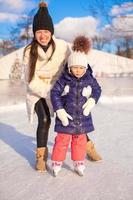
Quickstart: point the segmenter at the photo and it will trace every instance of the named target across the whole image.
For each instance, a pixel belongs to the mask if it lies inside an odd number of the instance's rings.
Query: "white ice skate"
[[[84,166],[84,161],[74,161],[74,170],[79,176],[83,176],[84,174],[85,164]]]
[[[53,173],[55,177],[56,177],[61,170],[62,162],[57,161],[53,161],[52,164]]]

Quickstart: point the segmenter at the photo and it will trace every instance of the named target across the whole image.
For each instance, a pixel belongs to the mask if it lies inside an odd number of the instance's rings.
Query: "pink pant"
[[[72,135],[68,134],[58,133],[55,139],[55,143],[53,149],[51,159],[54,161],[64,161],[66,157],[66,155],[68,148],[70,140],[71,140],[71,159],[75,161],[80,161],[85,159],[86,151],[86,149],[87,139],[85,134],[76,135]]]

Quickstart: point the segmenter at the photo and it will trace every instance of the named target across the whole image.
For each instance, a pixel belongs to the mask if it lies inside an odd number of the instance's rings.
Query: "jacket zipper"
[[[77,122],[78,122],[78,118],[79,112],[78,112],[79,98],[79,92],[80,80],[77,80],[76,85],[76,91],[77,89],[76,98],[76,106],[77,104],[76,109],[76,133],[80,132],[79,131],[79,126]]]

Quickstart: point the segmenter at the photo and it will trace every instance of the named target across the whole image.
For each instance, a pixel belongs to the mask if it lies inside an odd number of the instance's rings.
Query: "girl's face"
[[[51,39],[51,32],[47,30],[39,30],[35,32],[35,36],[37,41],[38,41],[38,43],[44,46],[47,46]]]
[[[78,78],[81,78],[86,72],[86,68],[82,66],[71,66],[70,69],[71,73]]]

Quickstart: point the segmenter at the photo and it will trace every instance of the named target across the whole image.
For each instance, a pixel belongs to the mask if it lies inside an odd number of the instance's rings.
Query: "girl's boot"
[[[74,170],[79,176],[83,176],[84,174],[85,167],[84,162],[85,161],[74,161]]]
[[[60,171],[61,171],[62,161],[52,161],[52,167],[54,176],[57,176]]]

